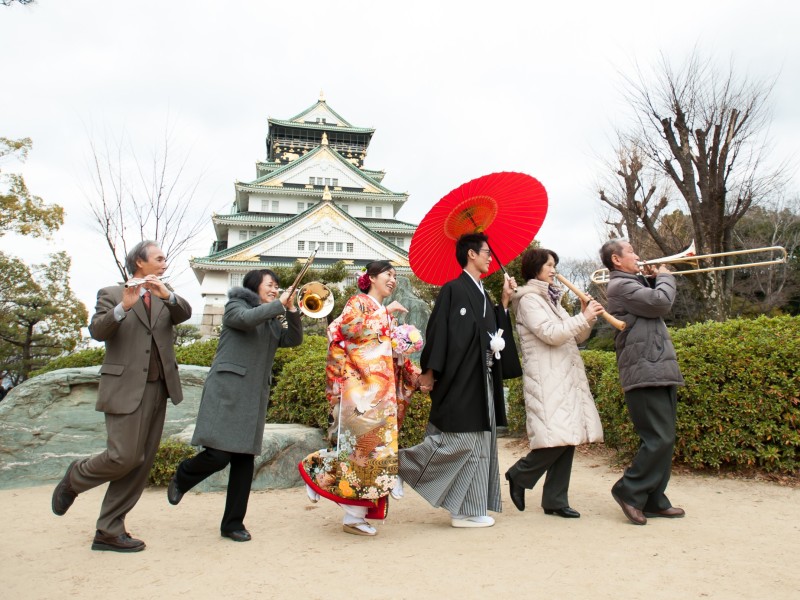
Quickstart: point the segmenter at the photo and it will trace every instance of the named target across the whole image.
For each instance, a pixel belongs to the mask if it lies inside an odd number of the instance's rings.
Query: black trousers
[[[519,485],[528,489],[532,489],[544,473],[547,472],[542,495],[542,507],[547,510],[554,510],[569,507],[568,492],[575,447],[571,446],[562,446],[558,447],[533,449],[524,457],[517,461],[508,471],[515,484]]]
[[[640,447],[630,466],[626,469],[623,476],[613,487],[614,492],[626,502],[646,512],[655,512],[670,508],[671,504],[665,493],[670,478],[672,459],[676,437],[677,399],[677,386],[663,386],[636,389],[625,393],[625,399],[631,420],[640,440]]]
[[[244,522],[248,504],[251,484],[254,471],[254,455],[248,454],[232,453],[212,448],[206,448],[194,457],[181,462],[176,473],[176,480],[179,490],[185,493],[214,473],[218,472],[230,464],[230,471],[227,489],[226,504],[220,527],[221,531],[230,532],[245,529]]]

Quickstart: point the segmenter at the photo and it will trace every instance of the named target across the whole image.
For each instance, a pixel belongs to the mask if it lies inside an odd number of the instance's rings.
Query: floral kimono
[[[369,518],[385,518],[388,506],[387,497],[397,481],[398,465],[398,433],[419,375],[419,369],[407,358],[393,354],[391,333],[397,324],[385,308],[367,294],[357,294],[349,299],[341,315],[328,328],[329,345],[326,372],[326,395],[330,405],[328,434],[333,448],[312,453],[298,465],[304,481],[319,494],[340,504],[349,504],[369,507]]]

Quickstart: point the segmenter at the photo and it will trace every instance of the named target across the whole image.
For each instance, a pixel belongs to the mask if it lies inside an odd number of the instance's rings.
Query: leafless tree
[[[195,206],[194,198],[202,177],[188,174],[187,169],[189,154],[176,158],[171,134],[167,126],[157,149],[148,162],[141,161],[125,132],[114,140],[107,132],[100,140],[88,135],[90,152],[88,164],[92,185],[92,190],[85,194],[96,226],[103,237],[123,280],[127,279],[124,264],[128,249],[143,239],[152,239],[158,242],[173,265],[207,223],[207,203],[201,207]]]
[[[643,230],[663,250],[676,250],[665,239],[658,225],[669,202],[648,183],[637,179],[649,166],[665,175],[691,221],[691,232],[698,254],[726,252],[734,247],[733,229],[750,208],[779,192],[784,181],[783,167],[767,167],[765,147],[771,117],[768,101],[773,85],[768,82],[754,81],[738,76],[732,65],[721,70],[696,49],[678,71],[662,56],[660,64],[649,74],[638,67],[633,77],[626,78],[627,98],[637,124],[636,130],[619,152],[620,167],[616,170],[626,194],[600,200],[622,213],[625,224],[634,223]],[[716,271],[697,277],[697,285],[701,286],[706,318],[723,319],[729,311],[728,301],[734,275],[729,271]],[[713,264],[729,264],[723,259],[717,259]]]
[[[735,313],[747,313],[752,312],[765,313],[784,306],[790,298],[800,293],[800,270],[795,257],[800,256],[800,197],[796,196],[787,199],[782,197],[764,206],[755,207],[741,220],[734,232],[734,242],[737,248],[744,249],[762,247],[779,246],[785,248],[790,259],[787,263],[765,267],[759,267],[733,271],[734,278],[733,289],[742,301],[732,308]],[[773,258],[766,253],[751,257],[747,262],[753,262]]]

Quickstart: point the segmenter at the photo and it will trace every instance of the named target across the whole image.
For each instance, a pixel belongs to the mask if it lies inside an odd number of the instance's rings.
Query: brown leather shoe
[[[71,472],[79,461],[75,459],[68,467],[65,474],[55,488],[52,497],[51,504],[52,512],[58,516],[63,516],[74,502],[77,494],[72,488],[70,481]]]
[[[647,523],[647,519],[641,510],[625,502],[616,493],[612,488],[611,495],[620,506],[625,516],[632,523],[638,525],[644,525]]]
[[[141,540],[133,538],[126,532],[117,536],[108,535],[104,535],[97,531],[90,549],[100,551],[133,552],[141,551],[145,549],[145,543]]]
[[[646,517],[650,517],[654,518],[656,517],[671,518],[681,518],[685,516],[685,510],[679,507],[672,507],[659,511],[652,512],[650,511],[645,511],[644,514]]]

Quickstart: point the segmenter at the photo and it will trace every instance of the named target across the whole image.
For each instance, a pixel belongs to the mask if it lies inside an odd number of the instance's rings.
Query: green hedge
[[[148,484],[152,486],[167,486],[178,466],[182,461],[195,455],[196,451],[191,445],[169,439],[161,442],[148,478]]]
[[[721,469],[733,471],[748,471],[755,468],[768,472],[796,474],[800,468],[800,326],[800,317],[762,317],[753,320],[733,319],[723,323],[709,322],[693,325],[671,333],[686,386],[679,389],[675,462],[699,469]],[[638,439],[629,421],[615,366],[610,361],[593,389],[604,428],[606,445],[616,449],[624,458],[632,455],[638,447]]]
[[[178,364],[192,365],[199,366],[210,367],[212,363],[217,350],[218,342],[217,337],[203,341],[199,341],[175,348],[175,353]]]
[[[276,356],[276,384],[272,389],[267,421],[274,423],[297,423],[327,430],[329,406],[325,394],[326,377],[327,339],[320,336],[308,336],[299,348],[280,349]],[[423,438],[429,415],[430,401],[425,395],[415,393],[400,434],[400,446],[405,447],[419,443]]]
[[[105,355],[105,347],[94,347],[71,353],[65,356],[59,357],[52,360],[46,365],[40,369],[30,372],[30,378],[54,370],[68,368],[77,368],[101,365]]]

